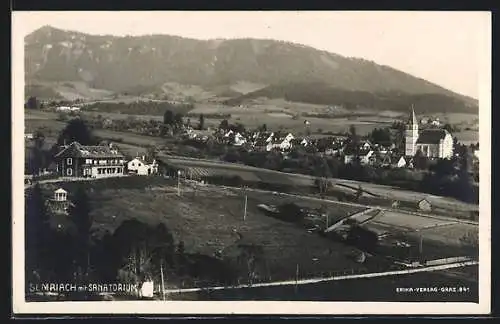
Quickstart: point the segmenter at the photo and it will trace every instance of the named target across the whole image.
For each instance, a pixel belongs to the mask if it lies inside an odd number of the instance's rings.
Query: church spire
[[[411,110],[409,118],[409,124],[414,125],[418,125],[418,123],[417,119],[415,115],[414,109],[414,105],[412,103],[411,108]]]

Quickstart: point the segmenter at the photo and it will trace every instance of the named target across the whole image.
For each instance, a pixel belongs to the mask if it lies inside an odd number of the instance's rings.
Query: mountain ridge
[[[286,84],[324,84],[337,89],[375,93],[399,92],[410,95],[437,94],[460,100],[470,106],[477,106],[477,99],[454,92],[431,82],[385,65],[380,65],[362,58],[352,58],[292,42],[253,38],[200,40],[178,36],[156,34],[137,36],[92,35],[76,31],[58,29],[47,25],[25,36],[25,78],[28,84],[39,81],[46,82],[83,81],[93,88],[104,89],[118,92],[138,86],[156,86],[169,82],[200,86],[208,89],[231,85],[241,81],[257,83],[275,87]]]

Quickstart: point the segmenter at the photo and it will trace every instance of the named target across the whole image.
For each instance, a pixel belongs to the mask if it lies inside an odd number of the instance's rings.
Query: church
[[[424,156],[431,158],[451,158],[453,154],[453,139],[451,134],[447,130],[439,128],[432,128],[419,130],[419,126],[413,107],[412,108],[408,122],[406,126],[405,137],[405,155],[412,157],[420,150]]]

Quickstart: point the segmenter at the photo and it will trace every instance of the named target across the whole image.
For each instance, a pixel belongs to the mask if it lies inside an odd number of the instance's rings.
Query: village
[[[449,160],[459,155],[455,148],[458,144],[448,129],[437,120],[417,119],[413,108],[408,120],[403,123],[395,123],[395,129],[385,128],[376,129],[367,136],[358,136],[353,125],[350,129],[350,133],[334,135],[297,135],[279,130],[269,130],[264,125],[255,130],[246,130],[242,124],[231,125],[224,119],[216,129],[194,127],[189,123],[182,124],[171,136],[185,141],[193,146],[217,145],[241,152],[273,152],[281,155],[284,160],[293,158],[295,151],[326,158],[333,157],[341,160],[342,164],[350,164],[354,162],[384,168],[426,169],[417,165],[423,159],[430,163],[445,159]],[[158,170],[154,157],[146,156],[130,156],[127,161],[123,155],[119,161],[100,162],[109,166],[114,165],[116,169],[105,169],[94,167],[95,171],[80,169],[82,165],[95,163],[92,158],[106,157],[110,154],[107,149],[94,147],[89,156],[87,160],[79,164],[77,168],[65,167],[56,163],[51,164],[51,168],[42,168],[44,173],[54,172],[60,176],[79,177],[98,177],[112,175],[136,174],[143,175],[153,174]],[[466,148],[472,160],[470,170],[477,180],[479,153],[479,144],[471,145]],[[25,133],[26,141],[33,141],[34,133]],[[58,110],[76,111],[71,107],[57,107]],[[69,158],[75,158],[69,151],[63,154]],[[87,124],[95,126],[95,122],[92,118]],[[306,128],[310,122],[303,120]],[[146,128],[145,133],[151,132]],[[157,128],[163,126],[152,125]],[[121,143],[114,143],[117,147]],[[154,148],[158,151],[162,148]]]

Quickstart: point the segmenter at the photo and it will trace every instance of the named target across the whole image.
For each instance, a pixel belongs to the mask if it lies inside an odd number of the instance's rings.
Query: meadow
[[[267,216],[256,206],[263,201],[259,195],[252,196],[248,201],[247,217],[243,219],[244,198],[237,191],[212,187],[198,186],[197,190],[190,189],[188,185],[183,184],[181,197],[177,196],[175,182],[158,178],[154,180],[136,180],[142,183],[137,185],[126,185],[138,177],[127,177],[119,179],[109,180],[100,184],[101,180],[85,183],[89,188],[95,229],[99,231],[112,231],[125,220],[135,218],[142,222],[154,224],[162,221],[171,232],[176,242],[183,241],[186,252],[213,256],[217,254],[230,261],[234,261],[238,257],[237,244],[255,244],[263,247],[261,279],[272,280],[290,279],[294,277],[297,264],[304,276],[313,276],[335,271],[346,271],[354,268],[358,271],[368,271],[369,264],[359,264],[351,257],[357,249],[308,232],[299,226]],[[44,186],[48,194],[57,187],[62,186],[70,192],[74,191],[73,183]],[[351,212],[343,207],[337,213],[346,213]],[[241,268],[242,274],[247,269]]]

